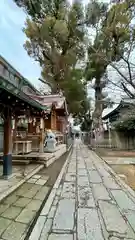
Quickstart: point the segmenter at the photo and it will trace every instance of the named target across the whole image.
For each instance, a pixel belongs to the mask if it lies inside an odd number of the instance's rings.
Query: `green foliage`
[[[92,120],[90,110],[91,112],[91,102],[90,98],[86,100],[88,101],[86,102],[84,102],[82,103],[83,109],[82,113],[81,111],[79,115],[75,116],[74,121],[74,125],[77,126],[75,125],[80,125],[81,130],[84,131],[89,131],[91,130]]]
[[[108,49],[107,56],[108,60],[112,61],[117,60],[117,61],[121,59],[121,58],[125,52],[126,48],[126,44],[128,44],[131,39],[131,34],[130,30],[131,30],[130,26],[132,18],[132,11],[130,7],[129,9],[129,5],[127,1],[123,1],[125,2],[120,2],[116,4],[114,4],[108,12],[107,17],[104,22],[103,25],[102,29],[104,40],[105,38],[105,43],[107,43],[107,51]]]
[[[96,78],[100,79],[103,75],[105,72],[107,65],[107,64],[104,58],[102,58],[103,55],[105,51],[106,50],[104,45],[103,44],[103,40],[101,28],[106,16],[108,4],[103,3],[96,0],[92,0],[87,6],[86,13],[87,25],[95,29],[95,31],[96,31],[94,40],[91,44],[91,41],[88,48],[88,62],[86,68],[86,77],[88,81],[90,81],[94,78]]]
[[[117,130],[122,131],[130,131],[135,130],[135,117],[133,118],[131,118],[124,121],[119,121],[115,123],[114,122],[114,126]]]
[[[134,105],[133,105],[129,103],[128,106],[126,103],[126,106],[120,110],[119,114],[119,118],[115,121],[113,125],[117,130],[122,131],[131,131],[133,130],[134,132],[135,128],[135,112]]]
[[[69,105],[70,112],[71,112],[75,115],[73,116],[84,114],[88,111],[89,104],[88,106],[87,102],[88,102],[87,98],[87,94],[85,84],[82,79],[83,77],[83,71],[80,69],[72,69],[70,73],[70,77],[68,77],[68,79],[64,81],[63,82],[61,85],[62,89],[66,89],[65,94],[65,96]]]
[[[135,44],[135,27],[133,22],[135,9],[135,0],[119,1],[114,2],[110,5],[97,0],[91,0],[86,7],[85,11],[82,3],[76,0],[71,6],[67,0],[14,0],[15,2],[27,12],[29,16],[25,26],[24,31],[28,39],[25,44],[25,48],[30,56],[40,63],[42,70],[42,76],[46,83],[48,83],[52,90],[52,94],[62,90],[68,101],[70,111],[76,116],[83,117],[88,111],[89,107],[86,90],[86,82],[82,81],[84,74],[84,72],[77,69],[75,69],[77,63],[85,59],[86,42],[85,42],[87,34],[86,27],[91,27],[95,32],[95,38],[90,41],[89,39],[88,54],[88,61],[85,69],[85,75],[86,81],[91,81],[95,77],[95,99],[96,99],[94,115],[97,120],[101,119],[102,112],[107,103],[102,101],[104,97],[102,91],[107,83],[105,76],[107,66],[112,64],[126,57],[126,62],[128,65],[130,75],[129,63],[127,59],[129,56],[129,51],[133,51]],[[132,81],[131,84],[133,88]]]
[[[91,0],[93,1],[90,1],[86,7],[86,19],[87,25],[91,27],[92,26],[97,27],[98,24],[99,26],[99,24],[102,18],[103,19],[104,19],[106,15],[108,4],[101,2],[100,2],[96,0]]]
[[[80,126],[82,132],[83,131],[87,131],[85,132],[89,131],[88,132],[91,130],[92,122],[91,116],[88,114],[90,113],[86,114],[81,124],[81,128]]]
[[[94,50],[93,52],[93,47],[91,46],[89,46],[88,51],[89,60],[86,67],[86,77],[87,81],[91,81],[93,78],[100,79],[102,78],[106,70],[108,64],[104,60],[103,58],[101,61],[101,57],[100,59],[99,54],[96,54]]]
[[[32,0],[14,0],[15,2],[18,6],[23,8],[31,17],[35,17],[39,15],[41,10],[41,8],[42,0],[37,0],[39,1],[35,0],[34,1]]]
[[[101,125],[102,112],[104,108],[103,100],[103,96],[102,91],[105,86],[105,82],[101,81],[106,71],[108,64],[104,58],[103,59],[103,54],[104,56],[106,50],[104,44],[103,46],[103,41],[101,31],[100,31],[102,24],[105,19],[107,12],[107,4],[104,4],[97,1],[90,1],[92,2],[88,4],[87,9],[87,23],[90,27],[94,28],[96,32],[94,41],[89,45],[88,50],[88,60],[87,65],[85,70],[86,78],[87,81],[91,81],[95,78],[95,83],[94,87],[95,91],[95,109],[93,115],[93,123],[94,127],[99,127],[100,123]]]
[[[96,33],[94,43],[89,45],[88,49],[88,53],[89,59],[87,67],[87,77],[88,81],[95,77],[96,78],[101,78],[105,72],[108,65],[113,61],[119,61],[122,57],[125,52],[127,45],[131,39],[131,34],[133,38],[133,32],[131,32],[130,26],[132,18],[132,11],[127,1],[125,2],[120,2],[116,4],[113,4],[111,8],[107,8],[108,6],[107,4],[99,3],[96,1],[92,1],[92,3],[88,4],[88,8],[87,17],[89,19],[88,23],[92,27],[96,29]]]
[[[15,0],[15,2],[27,12],[31,16],[27,19],[24,31],[28,39],[25,44],[25,48],[30,56],[40,63],[42,70],[42,76],[52,89],[52,93],[56,93],[60,90],[62,90],[67,99],[69,106],[70,111],[74,114],[82,114],[86,108],[87,102],[87,96],[85,86],[82,82],[82,73],[78,70],[75,69],[76,63],[84,58],[84,45],[85,27],[80,25],[84,21],[84,17],[83,4],[75,1],[71,6],[67,0],[52,0],[54,1],[46,0],[22,0]]]
[[[97,10],[91,7],[90,10],[94,9],[94,13],[90,13],[89,22],[90,20],[90,25],[91,27],[96,29],[96,34],[94,44],[90,44],[88,52],[90,51],[90,55],[91,53],[91,48],[92,50],[94,55],[99,57],[98,58],[102,61],[104,61],[108,65],[114,61],[118,61],[122,59],[127,53],[129,54],[132,49],[135,35],[134,28],[134,23],[133,18],[134,20],[135,1],[131,0],[127,1],[126,0],[124,1],[115,2],[110,6],[112,7],[107,7],[107,4],[105,5],[103,13],[103,15],[101,10],[103,3],[98,2],[96,1],[92,1],[92,5],[93,3],[95,5]],[[93,17],[94,15],[95,19],[91,21],[91,16]],[[132,47],[130,45],[131,41],[133,43]],[[99,15],[96,15],[98,11]],[[89,6],[88,4],[88,8],[89,10]]]
[[[78,23],[83,19],[83,11],[79,3],[75,3],[71,6],[68,6],[68,3],[65,1],[59,1],[55,0],[57,1],[53,1],[54,5],[50,7],[50,11],[45,10],[42,17],[39,17],[38,22],[36,18],[34,20],[28,19],[26,23],[26,26],[24,30],[29,40],[26,42],[25,47],[29,54],[29,55],[33,57],[40,62],[41,66],[45,66],[44,70],[46,73],[46,78],[51,75],[56,80],[54,81],[60,82],[64,79],[67,72],[68,68],[75,66],[76,62],[84,56],[83,45],[84,29],[78,27]],[[49,7],[50,1],[45,0],[47,1],[43,1],[43,5],[48,5],[48,9]]]
[[[88,62],[86,68],[86,77],[87,81],[91,81],[95,77],[95,99],[96,99],[94,116],[98,119],[101,117],[104,107],[102,103],[102,90],[107,82],[106,80],[104,86],[102,81],[101,83],[101,79],[105,77],[106,70],[108,65],[111,65],[120,75],[126,83],[126,84],[122,82],[124,91],[132,96],[134,94],[129,94],[130,91],[126,88],[128,82],[135,90],[135,86],[132,81],[131,67],[129,59],[130,54],[133,50],[135,45],[135,26],[134,22],[135,2],[134,0],[124,1],[115,1],[109,6],[103,3],[96,0],[92,0],[87,7],[87,25],[93,28],[95,32],[95,36],[94,41],[90,42],[88,49]],[[116,67],[113,63],[120,62],[118,61],[122,60],[126,63],[128,71],[129,76],[127,77],[122,74],[122,70]]]

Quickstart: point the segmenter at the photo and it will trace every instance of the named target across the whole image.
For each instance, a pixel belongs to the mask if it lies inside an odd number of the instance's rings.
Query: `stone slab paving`
[[[1,164],[0,169],[0,201],[11,193],[15,190],[20,186],[28,179],[42,168],[44,167],[43,165],[35,164],[30,164],[28,165],[20,165],[22,166],[17,165],[13,165],[12,168],[12,175],[9,179],[5,181],[2,176],[3,172],[3,168]],[[33,179],[32,181],[34,181]],[[31,179],[30,180],[31,182]]]
[[[64,198],[60,200],[58,206],[55,217],[54,218],[53,222],[52,231],[56,232],[58,231],[63,232],[69,232],[69,233],[73,231],[74,227],[74,221],[75,205],[75,200],[73,199],[68,199]],[[70,222],[69,220],[70,218]]]
[[[129,187],[122,183],[113,171],[93,152],[88,149],[80,140],[76,140],[74,144],[73,150],[63,167],[59,176],[46,202],[28,240],[104,240],[135,240],[135,194],[131,191]]]
[[[27,232],[29,228],[40,208],[43,201],[48,193],[49,189],[49,187],[45,186],[46,181],[47,183],[48,178],[47,176],[37,175],[36,174],[33,176],[17,190],[4,200],[0,203],[0,240],[22,240],[26,238]],[[34,180],[36,181],[31,181]]]

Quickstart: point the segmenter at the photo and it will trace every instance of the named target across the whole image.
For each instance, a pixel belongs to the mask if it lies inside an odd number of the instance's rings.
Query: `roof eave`
[[[46,110],[45,106],[42,105],[32,99],[27,95],[19,89],[17,88],[11,83],[7,80],[6,81],[7,84],[5,86],[1,85],[0,84],[0,88],[4,89],[8,92],[24,101],[25,102],[27,102],[32,106],[41,110]],[[9,83],[12,87],[12,89],[10,89],[8,88],[7,90],[7,86]],[[4,78],[0,78],[3,80],[1,81],[5,80],[4,81],[6,80]]]
[[[117,111],[118,111],[118,110],[121,106],[121,101],[118,106],[114,109],[112,110],[113,111],[107,114],[103,117],[102,116],[102,120],[106,120],[110,117]]]

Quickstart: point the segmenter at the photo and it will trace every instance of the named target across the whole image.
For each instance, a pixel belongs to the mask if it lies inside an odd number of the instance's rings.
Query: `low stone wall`
[[[128,135],[124,132],[115,132],[117,131],[113,132],[113,141],[116,141],[117,148],[122,149],[130,150],[135,149],[135,136]]]
[[[122,150],[131,150],[135,149],[135,136],[125,135],[127,134],[123,132],[111,131],[111,136],[109,141],[109,135],[107,139],[107,137],[101,140],[103,141],[97,142],[93,140],[91,145],[92,147],[109,148],[116,148]]]

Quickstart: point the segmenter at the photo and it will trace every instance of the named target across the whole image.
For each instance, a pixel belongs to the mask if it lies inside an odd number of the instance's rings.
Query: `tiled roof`
[[[29,101],[31,105],[33,105],[36,107],[46,111],[50,111],[52,109],[52,105],[54,105],[56,109],[63,109],[68,114],[66,101],[64,96],[58,95],[59,94],[51,95],[40,95],[40,92],[27,80],[13,67],[12,67],[10,63],[8,63],[0,54],[0,77],[2,77],[1,81],[4,84],[4,80],[6,85],[9,83],[14,86],[14,87],[17,91],[17,95],[26,101]],[[3,85],[4,88],[5,85]]]
[[[134,106],[135,104],[135,100],[133,99],[122,99],[119,104],[116,104],[112,107],[114,108],[107,109],[107,108],[103,111],[102,118],[104,120],[108,118],[115,113],[117,112],[115,111],[118,111],[121,107],[126,106],[132,106],[130,105]],[[109,110],[111,111],[108,111]]]
[[[65,109],[65,110],[68,114],[67,109],[66,101],[65,97],[58,95],[35,95],[29,94],[30,97],[34,100],[38,102],[44,106],[47,106],[48,110],[51,110],[53,104],[54,106],[55,104],[55,108],[58,109]]]
[[[116,110],[119,105],[120,104],[114,104],[112,108],[108,108],[104,109],[103,113],[102,114],[102,118],[106,117],[107,116],[115,110]]]

